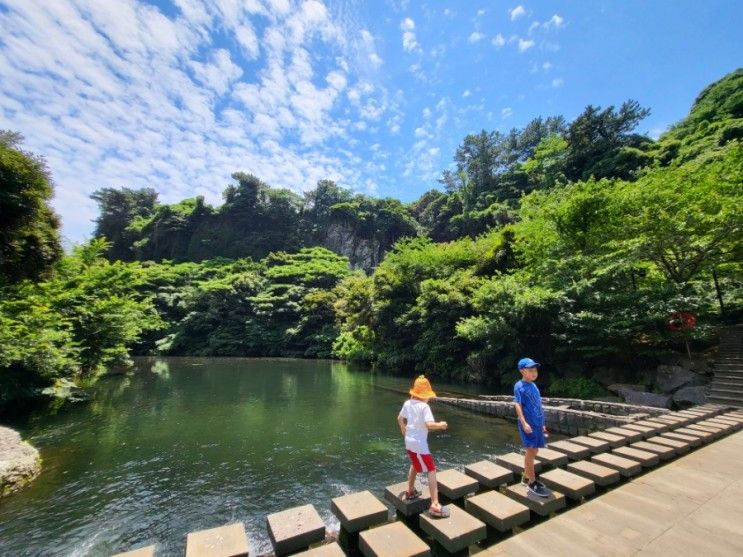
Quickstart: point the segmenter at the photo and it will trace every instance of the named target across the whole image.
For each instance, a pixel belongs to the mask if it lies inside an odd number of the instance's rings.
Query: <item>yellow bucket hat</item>
[[[409,394],[417,398],[423,399],[427,399],[431,398],[436,397],[436,393],[432,389],[431,385],[429,381],[424,375],[420,375],[415,381],[413,387],[409,390]]]

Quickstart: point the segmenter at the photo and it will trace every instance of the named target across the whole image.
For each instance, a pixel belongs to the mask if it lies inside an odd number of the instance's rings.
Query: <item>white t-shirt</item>
[[[406,449],[419,454],[430,454],[427,442],[428,430],[425,423],[435,421],[430,407],[426,402],[415,399],[409,399],[404,403],[399,415],[406,419],[407,423],[405,439],[405,445]]]

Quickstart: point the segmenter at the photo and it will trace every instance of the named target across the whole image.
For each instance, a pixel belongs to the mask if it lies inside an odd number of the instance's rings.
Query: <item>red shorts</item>
[[[417,473],[428,472],[432,472],[436,470],[435,464],[431,454],[419,454],[409,450],[407,450],[408,455],[414,468]]]

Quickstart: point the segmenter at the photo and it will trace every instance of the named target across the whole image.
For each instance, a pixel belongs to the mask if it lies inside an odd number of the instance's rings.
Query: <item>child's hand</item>
[[[533,432],[532,428],[531,427],[528,423],[529,422],[523,422],[522,426],[525,433],[528,434],[532,434]]]
[[[442,421],[441,423],[440,421],[440,427],[442,430],[446,430],[448,427],[448,425],[446,421]]]

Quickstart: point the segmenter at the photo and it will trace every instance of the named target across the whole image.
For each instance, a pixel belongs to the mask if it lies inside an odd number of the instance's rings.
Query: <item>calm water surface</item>
[[[408,465],[396,418],[410,380],[351,370],[342,363],[288,360],[212,359],[161,359],[139,361],[135,373],[106,377],[95,386],[90,403],[68,407],[56,414],[40,413],[11,425],[40,450],[44,462],[41,476],[21,493],[0,500],[0,555],[30,555],[103,556],[155,543],[161,555],[184,554],[186,533],[238,521],[245,523],[253,556],[271,550],[265,526],[265,515],[301,504],[313,503],[328,527],[338,527],[329,507],[332,497],[367,489],[382,499],[384,486],[404,481]],[[430,434],[430,446],[440,468],[457,467],[512,450],[519,445],[514,426],[504,421],[433,403],[435,418],[449,421],[449,431]],[[467,387],[433,383],[436,390],[463,390]]]

